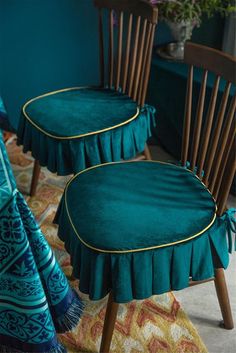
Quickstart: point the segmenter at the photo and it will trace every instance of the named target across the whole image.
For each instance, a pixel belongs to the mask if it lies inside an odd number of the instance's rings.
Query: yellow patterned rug
[[[193,325],[172,293],[168,293],[160,296],[154,296],[146,300],[140,301],[134,301],[124,305],[120,305],[110,353],[207,353],[207,350]],[[33,164],[33,160],[29,154],[26,155],[21,152],[21,148],[16,146],[14,135],[7,142],[7,148],[19,189],[25,196],[27,201],[40,225],[49,243],[53,249],[60,264],[63,270],[70,280],[71,269],[69,256],[65,251],[62,243],[57,237],[57,228],[52,223],[63,189],[68,178],[55,176],[43,168],[40,177],[40,181],[36,197],[31,198],[28,196]],[[98,352],[100,343],[107,298],[97,302],[88,301],[87,295],[80,294],[85,303],[85,310],[79,325],[71,332],[60,335],[60,339],[67,348],[69,353],[77,353],[88,352],[93,353]],[[71,281],[71,285],[78,289],[78,281]]]

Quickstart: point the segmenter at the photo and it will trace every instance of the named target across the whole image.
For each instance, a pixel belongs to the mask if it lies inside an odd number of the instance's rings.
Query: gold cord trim
[[[32,120],[26,112],[26,109],[28,105],[34,101],[44,97],[49,96],[54,94],[71,90],[76,90],[80,89],[89,88],[86,86],[84,87],[76,87],[68,88],[50,92],[36,97],[30,100],[26,103],[25,104],[22,109],[22,112],[25,118],[38,130],[42,132],[46,135],[55,139],[61,140],[74,139],[80,138],[88,136],[97,134],[117,128],[127,124],[132,121],[136,119],[140,112],[140,110],[137,106],[136,114],[127,120],[121,123],[107,128],[78,135],[70,136],[57,136],[49,133],[40,127],[33,121]]]
[[[94,247],[87,243],[81,238],[76,229],[71,218],[68,208],[67,199],[67,190],[71,182],[78,176],[83,173],[96,168],[101,167],[108,165],[114,164],[131,163],[138,163],[142,162],[151,163],[155,163],[166,164],[178,168],[183,168],[170,163],[159,161],[155,161],[146,160],[142,161],[133,161],[115,162],[111,162],[97,165],[86,169],[78,173],[73,177],[69,181],[66,186],[65,191],[65,201],[66,211],[71,225],[75,233],[81,242],[87,247],[95,251],[103,253],[117,254],[121,254],[138,252],[157,249],[183,243],[193,239],[199,236],[209,229],[213,224],[216,218],[217,206],[215,203],[215,213],[211,221],[208,226],[201,231],[194,235],[184,239],[175,242],[159,245],[139,249],[123,250],[107,250],[101,249]],[[215,202],[215,201],[211,193],[202,182],[203,185],[211,196]],[[195,176],[190,169],[185,169],[190,173]]]

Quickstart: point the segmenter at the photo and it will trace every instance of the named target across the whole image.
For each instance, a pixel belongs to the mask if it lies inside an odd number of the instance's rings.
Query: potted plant
[[[193,28],[200,25],[202,17],[205,13],[209,17],[213,16],[217,12],[223,15],[226,15],[232,12],[236,11],[235,0],[150,0],[150,2],[157,5],[159,10],[159,14],[160,18],[164,19],[168,25],[172,33],[175,43],[170,43],[167,48],[167,51],[170,56],[176,59],[183,59],[184,53],[184,47],[185,41],[191,38]]]

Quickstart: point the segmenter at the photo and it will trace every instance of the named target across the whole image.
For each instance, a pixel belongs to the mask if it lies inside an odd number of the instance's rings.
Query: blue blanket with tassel
[[[64,274],[58,264],[53,253],[43,235],[22,195],[17,189],[0,131],[0,353],[29,353],[33,352],[44,353],[63,353],[67,350],[59,343],[56,333],[64,332],[73,328],[78,322],[83,308],[83,304],[75,291],[71,289]]]

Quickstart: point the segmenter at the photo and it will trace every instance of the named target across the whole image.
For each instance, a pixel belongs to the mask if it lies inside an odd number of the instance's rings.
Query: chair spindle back
[[[185,61],[189,66],[189,72],[187,86],[184,125],[182,147],[181,163],[184,167],[189,160],[190,164],[190,169],[194,171],[211,192],[216,201],[218,208],[218,214],[220,215],[225,211],[227,199],[236,169],[235,150],[235,145],[236,127],[235,123],[236,109],[236,95],[235,91],[236,79],[236,58],[214,49],[209,48],[188,42],[185,47]],[[196,112],[195,116],[192,111],[192,103],[195,92],[193,84],[194,72],[194,66],[203,70],[201,85]],[[209,104],[206,108],[205,100],[207,89],[208,71],[215,75]],[[218,93],[222,80],[225,85],[221,101],[219,102]]]
[[[158,9],[147,0],[94,0],[94,4],[99,10],[99,27],[100,49],[100,64],[101,86],[107,86],[116,90],[121,89],[123,93],[128,95],[142,107],[145,102],[151,63],[151,59],[154,36],[158,15]],[[106,22],[105,11],[109,12],[108,25]],[[106,27],[108,30],[108,37]]]

